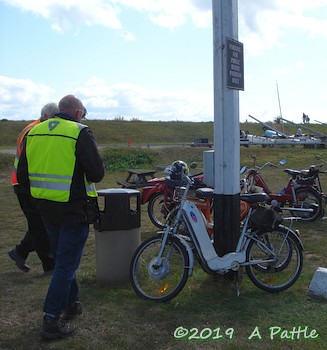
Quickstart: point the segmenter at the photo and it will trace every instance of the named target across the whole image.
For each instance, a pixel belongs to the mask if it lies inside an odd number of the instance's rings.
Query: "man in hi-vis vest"
[[[32,197],[36,198],[36,203],[44,222],[49,237],[52,253],[55,259],[55,266],[44,304],[44,313],[41,337],[47,339],[54,339],[66,337],[74,333],[76,327],[65,322],[82,313],[82,306],[79,299],[79,291],[76,279],[76,274],[89,232],[89,224],[95,221],[98,213],[97,200],[97,194],[94,183],[101,181],[104,175],[104,165],[91,130],[87,126],[80,123],[85,116],[86,110],[81,101],[73,95],[67,95],[61,99],[58,105],[59,113],[52,118],[34,127],[27,136],[18,166],[17,173],[19,183],[29,187]]]
[[[54,116],[58,111],[57,104],[52,102],[45,105],[41,111],[41,117],[27,125],[20,133],[17,139],[16,155],[12,172],[11,181],[12,184],[22,210],[27,220],[28,226],[28,230],[21,242],[8,252],[10,257],[16,264],[18,268],[25,272],[29,272],[30,268],[26,263],[26,260],[30,252],[36,251],[36,252],[42,263],[42,266],[45,274],[51,274],[54,267],[54,260],[51,254],[49,240],[41,217],[29,192],[29,190],[19,184],[17,178],[17,168],[21,153],[23,141],[30,130],[35,126]]]

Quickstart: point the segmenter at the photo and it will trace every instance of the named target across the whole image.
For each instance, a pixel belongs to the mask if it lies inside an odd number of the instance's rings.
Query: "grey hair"
[[[58,114],[58,107],[56,103],[52,102],[47,104],[42,108],[41,113],[41,117],[43,117],[46,113],[49,118],[53,118],[53,117],[57,112]]]

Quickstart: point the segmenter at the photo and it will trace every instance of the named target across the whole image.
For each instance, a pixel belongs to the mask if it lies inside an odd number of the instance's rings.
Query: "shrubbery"
[[[101,152],[104,162],[106,171],[125,170],[131,168],[138,168],[146,166],[152,166],[156,160],[155,154],[148,150],[144,150],[139,148],[106,148]]]

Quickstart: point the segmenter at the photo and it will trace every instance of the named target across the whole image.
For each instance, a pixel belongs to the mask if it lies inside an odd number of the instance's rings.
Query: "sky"
[[[19,120],[29,120],[38,118],[43,105],[52,101],[57,102],[66,94],[74,94],[82,100],[88,111],[87,119],[136,119],[144,121],[214,121],[213,100],[213,65],[212,2],[216,0],[0,0],[0,119]],[[238,0],[238,40],[244,44],[244,91],[239,91],[240,105],[240,121],[253,121],[248,114],[264,121],[271,121],[280,116],[296,123],[301,123],[303,113],[307,114],[312,122],[317,121],[327,123],[326,93],[327,71],[326,67],[327,51],[327,0]]]

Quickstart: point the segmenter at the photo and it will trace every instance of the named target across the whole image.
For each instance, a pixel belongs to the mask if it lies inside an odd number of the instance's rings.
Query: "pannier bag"
[[[270,232],[283,221],[283,219],[282,215],[275,210],[271,208],[263,207],[257,207],[259,208],[255,209],[251,215],[249,222],[250,226],[253,230],[259,230],[265,232]]]

